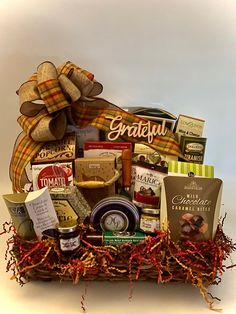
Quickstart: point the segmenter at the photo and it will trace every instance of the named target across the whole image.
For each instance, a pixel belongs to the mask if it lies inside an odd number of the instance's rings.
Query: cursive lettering
[[[110,130],[111,130],[108,134],[108,139],[112,141],[113,141],[117,140],[120,136],[125,135],[129,137],[137,138],[147,138],[149,144],[151,144],[156,136],[165,136],[167,132],[167,130],[165,127],[165,120],[163,120],[162,124],[153,124],[152,126],[150,121],[143,121],[135,122],[130,125],[125,125],[122,121],[122,115],[117,115],[119,116],[115,117],[106,116],[107,119],[111,120],[110,125]]]

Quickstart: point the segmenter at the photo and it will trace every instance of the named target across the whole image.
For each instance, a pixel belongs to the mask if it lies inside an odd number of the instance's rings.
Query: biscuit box
[[[84,196],[88,201],[90,206],[93,207],[97,202],[106,197],[115,195],[115,183],[105,186],[104,184],[113,178],[115,173],[115,157],[86,157],[84,158],[77,158],[75,161],[75,181],[77,186],[81,189]],[[92,188],[92,193],[90,192]]]
[[[72,186],[73,184],[73,177],[72,162],[63,162],[61,163],[38,164],[36,164],[32,165],[32,177],[33,189],[36,190],[42,188],[46,186],[49,188]]]

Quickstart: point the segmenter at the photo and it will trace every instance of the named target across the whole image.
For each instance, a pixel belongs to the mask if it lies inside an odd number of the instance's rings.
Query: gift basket
[[[4,232],[12,234],[7,242],[7,271],[12,271],[14,279],[21,284],[31,280],[69,280],[77,284],[80,280],[153,280],[158,283],[179,282],[189,283],[199,288],[209,307],[213,308],[213,298],[208,291],[209,286],[220,282],[222,273],[228,268],[224,263],[236,246],[223,230],[224,217],[220,219],[222,181],[214,177],[214,166],[203,164],[206,140],[203,136],[204,120],[183,115],[177,117],[159,108],[133,107],[122,109],[98,96],[103,88],[91,73],[69,62],[57,68],[50,62],[43,62],[29,80],[20,86],[18,91],[21,116],[17,119],[23,131],[17,138],[10,165],[13,193],[2,195],[13,221],[3,224]]]

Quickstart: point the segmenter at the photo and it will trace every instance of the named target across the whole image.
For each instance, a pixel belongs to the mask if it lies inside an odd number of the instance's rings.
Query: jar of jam
[[[141,210],[140,225],[140,229],[146,233],[154,233],[155,231],[160,229],[160,210],[158,209],[148,208],[144,208]]]
[[[80,244],[80,230],[79,230],[77,222],[70,221],[72,222],[68,223],[60,224],[59,223],[58,228],[59,245],[61,252],[62,250],[63,254],[69,255],[73,253],[79,248]]]

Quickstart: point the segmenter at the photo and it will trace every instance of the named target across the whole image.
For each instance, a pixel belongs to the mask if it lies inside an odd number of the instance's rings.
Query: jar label
[[[126,231],[129,225],[128,217],[122,212],[118,210],[110,210],[104,214],[101,218],[100,224],[102,229],[105,231]]]
[[[147,216],[145,217],[141,217],[140,222],[140,229],[144,231],[145,232],[154,232],[155,230],[159,230],[160,228],[160,220],[158,219],[156,219],[152,217],[147,217]]]
[[[62,239],[61,237],[60,242],[60,247],[62,251],[72,251],[76,249],[80,246],[80,236],[78,235],[79,236],[67,239]]]

